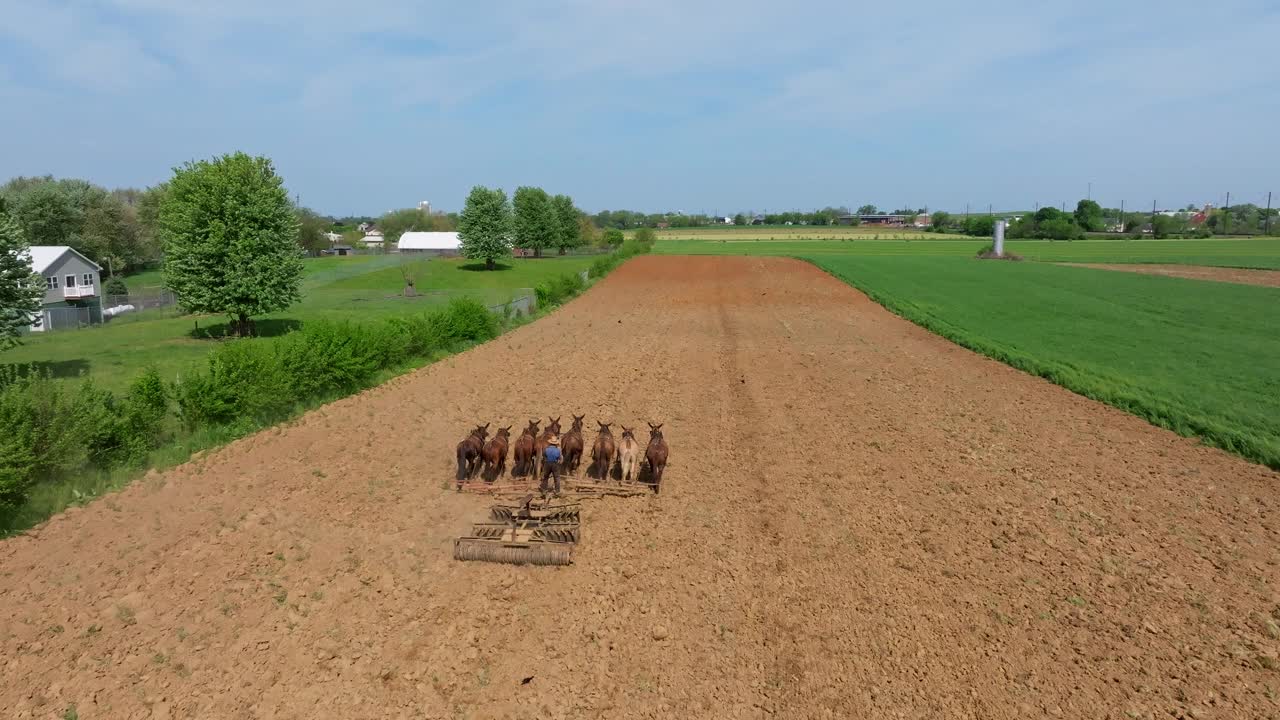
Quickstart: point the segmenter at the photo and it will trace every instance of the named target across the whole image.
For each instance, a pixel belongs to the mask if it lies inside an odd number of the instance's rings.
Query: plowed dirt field
[[[0,716],[58,718],[74,705],[79,718],[523,718],[666,717],[1030,718],[1277,717],[1280,686],[1280,541],[1276,473],[1177,436],[950,344],[886,312],[851,288],[798,260],[730,257],[641,257],[550,317],[483,346],[222,449],[0,544]],[[451,491],[453,446],[474,421],[521,425],[530,417],[574,413],[617,422],[663,421],[673,456],[661,497],[596,501],[584,512],[584,543],[572,568],[538,569],[453,562],[450,541],[483,513],[485,499]]]

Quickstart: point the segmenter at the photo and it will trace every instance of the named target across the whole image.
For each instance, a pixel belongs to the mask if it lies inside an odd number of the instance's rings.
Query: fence
[[[137,310],[171,307],[177,304],[176,296],[172,292],[165,290],[152,293],[133,293],[125,295],[106,295],[103,299],[103,308],[109,308],[127,304],[132,305]]]
[[[40,331],[44,332],[76,329],[103,322],[102,309],[99,305],[90,305],[82,307],[62,307],[44,308],[41,312],[41,317],[38,323],[33,324],[32,331]]]

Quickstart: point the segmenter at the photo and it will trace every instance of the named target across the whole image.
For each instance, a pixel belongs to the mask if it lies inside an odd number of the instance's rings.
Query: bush
[[[163,439],[163,424],[169,408],[169,400],[164,383],[156,369],[152,367],[145,370],[131,384],[125,399],[124,425],[125,429],[126,460],[133,464],[141,463],[150,451],[160,446]]]
[[[374,326],[343,322],[320,321],[307,324],[303,330],[291,333],[276,342],[277,356],[290,393],[297,399],[311,398],[329,394],[335,391],[351,391],[363,386],[380,369],[403,359],[408,336],[389,324]]]
[[[59,472],[78,468],[83,464],[84,447],[76,441],[73,407],[60,386],[46,374],[20,375],[16,368],[5,368],[0,386],[0,517],[16,510],[25,500],[28,491],[35,483],[52,477]]]
[[[621,230],[612,228],[605,231],[602,235],[602,242],[607,245],[616,247],[622,244],[624,240],[624,236]]]
[[[651,245],[656,241],[656,234],[652,228],[644,227],[636,231],[634,238],[635,241],[642,244]]]
[[[181,417],[190,429],[205,425],[226,425],[245,420],[265,420],[277,415],[294,403],[289,393],[290,384],[280,361],[280,355],[270,341],[240,340],[227,342],[210,353],[207,372],[194,372],[178,383],[175,392]]]
[[[128,289],[126,284],[123,279],[117,276],[114,276],[105,283],[104,290],[105,294],[110,295],[118,295],[123,296],[128,295]]]

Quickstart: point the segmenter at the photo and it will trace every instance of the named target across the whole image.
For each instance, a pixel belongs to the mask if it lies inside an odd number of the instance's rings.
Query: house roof
[[[401,250],[457,250],[460,246],[460,240],[457,232],[404,232],[398,242],[397,247]]]
[[[34,272],[41,274],[68,252],[74,253],[96,269],[101,270],[101,266],[69,246],[30,246],[31,265]]]

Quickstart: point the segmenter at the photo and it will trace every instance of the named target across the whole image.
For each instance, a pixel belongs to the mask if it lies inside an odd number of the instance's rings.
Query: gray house
[[[31,269],[44,278],[46,290],[41,314],[33,320],[30,329],[35,332],[102,323],[100,293],[100,266],[69,246],[30,246]]]

